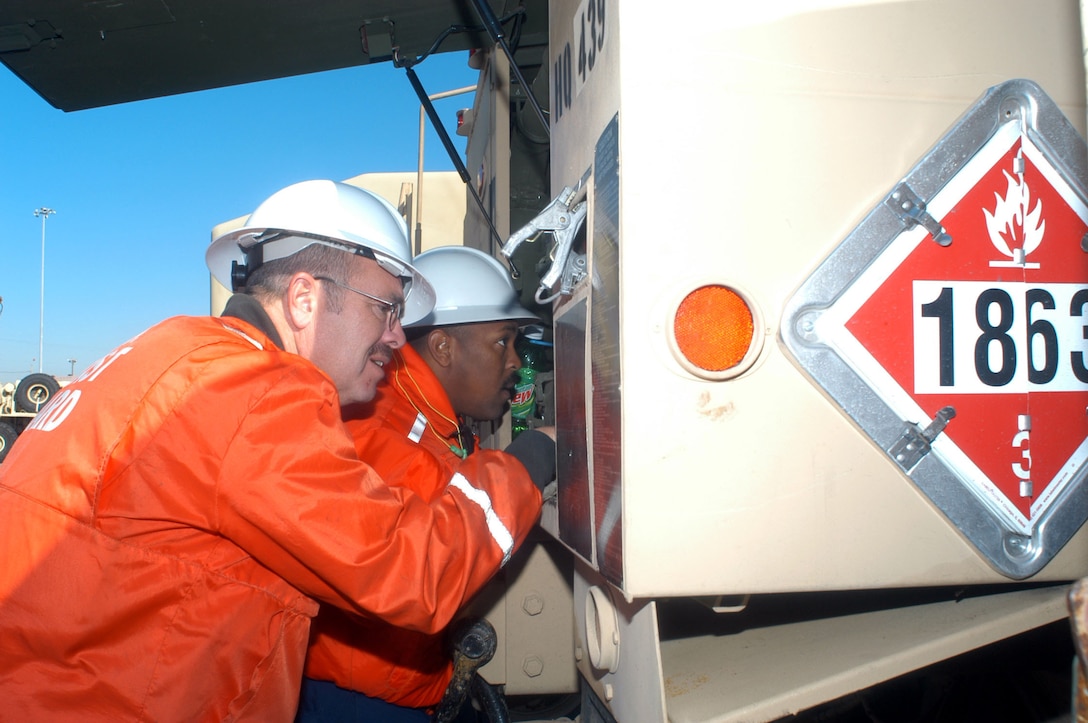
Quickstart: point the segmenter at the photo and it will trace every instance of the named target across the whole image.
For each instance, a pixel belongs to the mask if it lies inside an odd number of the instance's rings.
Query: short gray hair
[[[347,268],[350,255],[347,251],[323,244],[314,243],[289,256],[264,263],[251,273],[242,292],[264,301],[280,297],[287,291],[289,281],[296,273],[306,272],[316,277],[322,276],[336,278],[343,275]],[[326,287],[326,308],[333,312],[341,312],[343,295],[340,287],[329,283]]]

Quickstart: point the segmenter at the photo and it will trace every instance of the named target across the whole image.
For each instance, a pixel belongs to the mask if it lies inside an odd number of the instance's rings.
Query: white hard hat
[[[287,257],[316,242],[371,257],[387,272],[404,280],[405,302],[404,325],[421,318],[434,307],[434,289],[422,274],[413,266],[405,222],[391,203],[370,191],[344,183],[327,180],[313,180],[293,184],[273,194],[250,215],[243,227],[228,232],[213,240],[206,254],[206,262],[213,276],[227,288],[233,290],[244,284],[245,275],[265,262]]]
[[[437,297],[433,311],[414,324],[419,327],[506,320],[513,320],[528,324],[541,321],[538,316],[520,305],[518,295],[509,275],[501,263],[491,256],[472,248],[460,246],[447,246],[432,249],[421,254],[415,260],[416,266],[433,284]]]

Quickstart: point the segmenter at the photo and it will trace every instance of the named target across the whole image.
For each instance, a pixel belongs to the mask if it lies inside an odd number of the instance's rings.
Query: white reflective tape
[[[422,413],[418,413],[415,421],[408,435],[408,438],[415,443],[419,443],[427,426],[427,418]]]
[[[224,328],[232,332],[246,340],[258,349],[260,350],[264,350],[263,346],[260,342],[239,329],[223,323]]]
[[[487,493],[475,487],[460,473],[455,473],[450,483],[454,487],[464,493],[467,498],[478,505],[483,511],[488,528],[493,538],[503,552],[502,566],[506,564],[512,554],[514,541],[509,531],[493,509],[492,503]]]

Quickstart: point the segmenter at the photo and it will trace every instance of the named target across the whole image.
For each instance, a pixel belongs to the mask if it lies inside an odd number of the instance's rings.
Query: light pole
[[[41,278],[39,346],[38,371],[42,373],[43,355],[44,325],[44,294],[45,260],[46,220],[50,214],[55,214],[56,211],[47,207],[40,207],[34,211],[35,217],[40,217],[42,222],[41,241]]]

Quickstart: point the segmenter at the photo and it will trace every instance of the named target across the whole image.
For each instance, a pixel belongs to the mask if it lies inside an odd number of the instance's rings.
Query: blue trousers
[[[430,715],[422,709],[402,707],[353,691],[341,688],[330,682],[303,678],[298,711],[294,723],[430,723]]]

